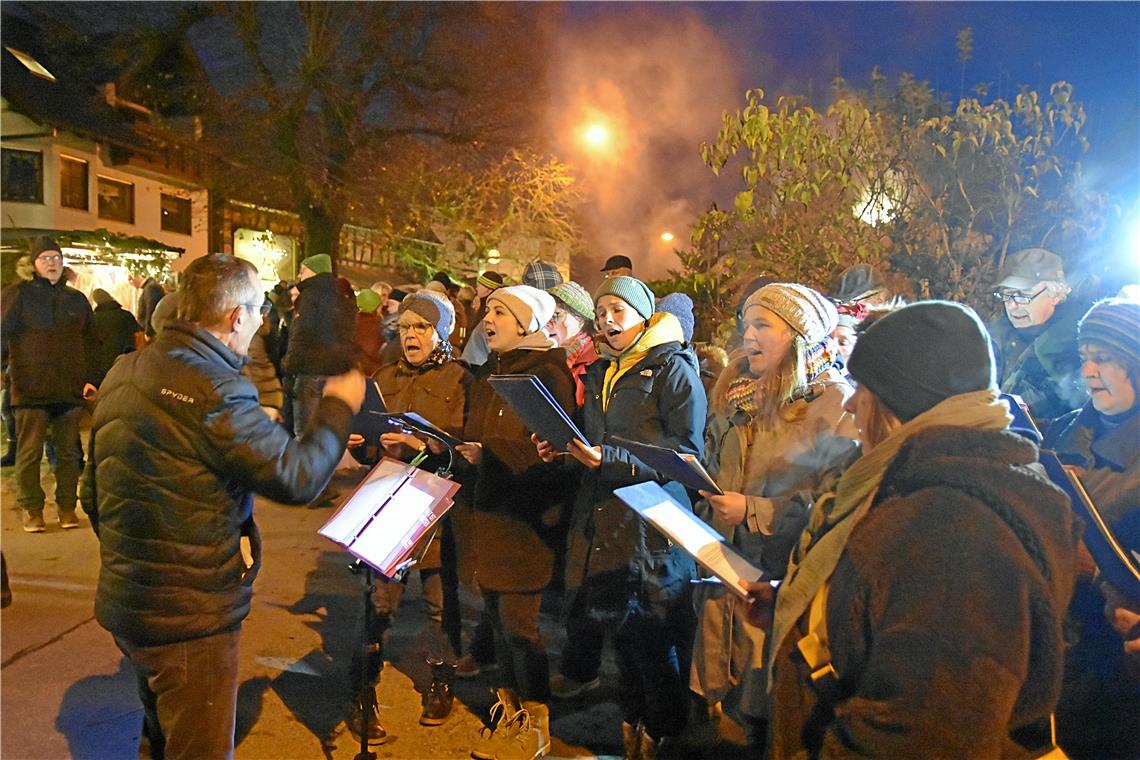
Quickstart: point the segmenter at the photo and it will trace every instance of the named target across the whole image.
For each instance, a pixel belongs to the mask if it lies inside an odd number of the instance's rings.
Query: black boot
[[[388,740],[388,736],[380,721],[378,710],[378,703],[374,693],[369,707],[366,712],[358,701],[354,701],[346,722],[348,729],[359,740],[362,731],[367,730],[368,744],[373,745],[383,744]],[[367,720],[363,719],[367,711]]]
[[[0,467],[9,467],[14,466],[16,458],[16,440],[13,438],[9,440],[8,447],[2,457],[0,457]]]
[[[448,717],[451,711],[454,697],[451,688],[451,683],[455,670],[455,664],[440,661],[429,661],[432,671],[432,681],[422,699],[422,713],[419,721],[421,725],[430,726],[442,725]]]

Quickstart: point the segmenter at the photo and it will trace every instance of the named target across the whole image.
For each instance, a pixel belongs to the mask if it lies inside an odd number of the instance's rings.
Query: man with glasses
[[[1068,300],[1071,288],[1066,284],[1062,262],[1059,256],[1043,248],[1028,248],[1008,256],[993,295],[1004,304],[1004,315],[989,325],[997,366],[997,375],[1002,391],[1020,395],[1028,405],[1035,420],[1044,428],[1053,420],[1081,406],[1086,399],[1081,383],[1077,353],[1077,323],[1085,308]]]
[[[147,349],[125,355],[108,371],[94,415],[81,502],[100,541],[101,570],[95,600],[95,616],[132,664],[143,709],[143,737],[153,757],[230,758],[233,754],[241,625],[250,610],[252,584],[260,566],[261,544],[253,513],[254,492],[282,503],[301,504],[312,500],[326,485],[343,453],[351,420],[363,401],[364,377],[355,369],[326,379],[310,424],[297,439],[262,412],[255,386],[240,372],[252,339],[262,323],[264,296],[253,265],[226,253],[193,260],[183,274],[176,319],[166,325]],[[252,562],[247,565],[240,546],[243,536],[249,540]]]
[[[46,531],[44,518],[45,494],[41,486],[40,470],[45,441],[50,434],[58,456],[54,470],[56,482],[55,500],[60,528],[78,528],[76,512],[77,486],[80,474],[80,453],[74,443],[78,440],[84,399],[94,397],[94,353],[93,313],[85,295],[65,284],[63,255],[57,242],[43,235],[32,242],[30,252],[34,267],[33,280],[19,283],[4,294],[0,334],[3,364],[9,368],[11,401],[16,422],[16,475],[19,506],[24,510],[23,529],[32,534]]]

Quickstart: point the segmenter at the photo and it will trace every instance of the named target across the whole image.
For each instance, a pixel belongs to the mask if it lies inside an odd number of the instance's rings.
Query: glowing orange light
[[[673,233],[667,231],[660,234],[660,239],[665,242],[670,242],[675,239]]]
[[[599,123],[595,123],[586,127],[583,133],[583,139],[588,146],[595,148],[601,148],[609,142],[610,138],[610,130],[606,125]]]

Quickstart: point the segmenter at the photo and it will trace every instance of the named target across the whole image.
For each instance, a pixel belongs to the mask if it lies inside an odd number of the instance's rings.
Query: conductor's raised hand
[[[323,397],[331,397],[340,399],[348,405],[354,414],[359,412],[365,396],[365,376],[359,369],[354,368],[340,375],[328,377],[325,382],[323,392]]]
[[[530,440],[535,444],[538,455],[543,462],[548,463],[553,462],[559,454],[550,443],[539,439],[536,434],[531,433]]]
[[[573,439],[570,443],[569,448],[569,452],[572,457],[588,468],[592,469],[596,469],[600,467],[602,459],[600,446],[589,447],[581,441],[577,439]]]

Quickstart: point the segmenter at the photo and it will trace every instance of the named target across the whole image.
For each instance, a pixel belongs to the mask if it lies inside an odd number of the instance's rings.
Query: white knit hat
[[[745,302],[742,313],[752,306],[762,306],[777,314],[797,333],[802,336],[809,345],[814,345],[825,339],[835,329],[838,319],[837,309],[830,300],[812,288],[793,283],[770,283],[751,294]]]
[[[545,291],[526,285],[516,285],[497,289],[487,297],[487,302],[498,301],[514,316],[527,334],[538,332],[552,317],[556,307],[555,299]]]

